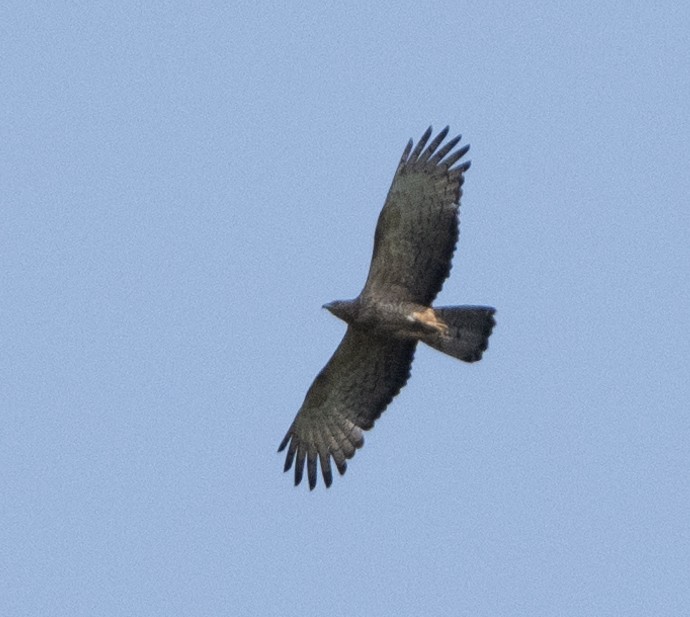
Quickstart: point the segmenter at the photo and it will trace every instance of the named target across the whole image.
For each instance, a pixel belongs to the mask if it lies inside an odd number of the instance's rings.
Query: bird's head
[[[356,301],[350,300],[337,300],[323,305],[323,308],[328,310],[337,317],[350,324],[354,320],[356,308]]]

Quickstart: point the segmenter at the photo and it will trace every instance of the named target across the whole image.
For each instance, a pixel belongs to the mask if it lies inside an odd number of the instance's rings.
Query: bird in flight
[[[318,460],[326,488],[332,484],[331,458],[341,475],[346,472],[347,462],[363,444],[363,431],[371,429],[374,423],[408,380],[416,347],[419,341],[465,362],[474,362],[481,359],[494,325],[495,308],[484,306],[431,307],[450,271],[452,258],[458,238],[458,212],[465,172],[470,168],[470,161],[461,161],[469,149],[468,145],[456,149],[462,137],[454,137],[441,146],[449,131],[447,126],[428,144],[433,129],[429,126],[415,146],[411,139],[403,152],[376,227],[372,260],[364,288],[356,299],[331,302],[323,306],[349,325],[339,346],[312,384],[298,413],[279,447],[279,452],[287,448],[284,472],[294,467],[294,481],[297,486],[303,478],[305,459],[310,490],[316,486]]]

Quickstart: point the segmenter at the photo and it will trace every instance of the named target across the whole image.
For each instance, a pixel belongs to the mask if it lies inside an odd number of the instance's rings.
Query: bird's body
[[[431,307],[450,271],[452,257],[458,237],[458,210],[462,184],[469,162],[452,167],[468,150],[468,145],[453,152],[461,137],[454,138],[438,149],[448,132],[447,126],[424,150],[432,129],[427,130],[414,149],[410,140],[403,154],[377,225],[371,266],[365,286],[357,299],[329,303],[324,307],[348,324],[348,329],[338,348],[312,385],[299,412],[280,446],[279,452],[289,445],[285,465],[286,472],[295,462],[295,485],[301,482],[306,459],[310,489],[315,487],[318,458],[326,487],[332,483],[331,458],[342,475],[346,469],[346,462],[363,443],[362,430],[368,430],[408,380],[416,346],[421,341],[442,352],[467,362],[478,361],[485,350],[494,324],[494,308],[478,306]]]
[[[426,332],[435,331],[433,312],[429,313],[429,308],[417,303],[401,301],[395,302],[380,301],[361,296],[353,300],[337,301],[323,306],[350,325],[363,331],[380,335],[403,339],[417,339]]]

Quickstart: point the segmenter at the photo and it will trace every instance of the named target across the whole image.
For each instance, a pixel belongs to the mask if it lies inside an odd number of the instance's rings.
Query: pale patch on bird
[[[428,307],[422,311],[418,311],[412,312],[409,318],[411,321],[415,321],[434,330],[443,336],[448,336],[449,329],[447,324],[440,320],[432,308]]]

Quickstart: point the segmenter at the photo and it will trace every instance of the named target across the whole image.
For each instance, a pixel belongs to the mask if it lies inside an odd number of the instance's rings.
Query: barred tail
[[[425,335],[421,340],[433,348],[466,362],[474,362],[480,360],[488,345],[488,339],[495,324],[494,315],[495,309],[491,307],[477,306],[459,306],[434,308],[435,315],[448,326],[448,334],[434,333]]]

